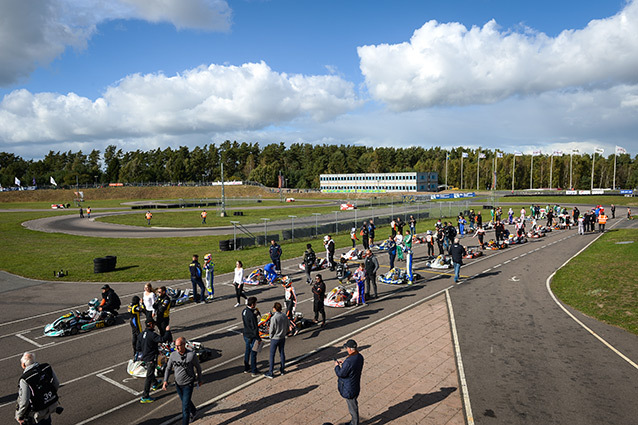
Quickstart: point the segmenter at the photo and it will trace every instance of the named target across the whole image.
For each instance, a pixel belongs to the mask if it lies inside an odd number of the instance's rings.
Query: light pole
[[[240,223],[239,221],[230,221],[231,224],[233,224],[233,235],[234,235],[233,239],[234,241],[233,250],[237,250],[236,235],[236,225]]]
[[[298,217],[295,215],[288,215],[289,218],[291,218],[291,236],[293,242],[294,240],[294,218]]]
[[[267,238],[267,222],[271,220],[268,218],[262,218],[260,219],[264,221],[264,244],[266,247],[268,243]]]
[[[318,216],[323,215],[320,213],[313,213],[311,214],[315,216],[315,237],[318,237]]]

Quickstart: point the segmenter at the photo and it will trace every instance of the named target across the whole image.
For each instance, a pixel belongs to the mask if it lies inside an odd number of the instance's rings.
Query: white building
[[[438,187],[438,173],[434,172],[402,172],[398,173],[369,173],[347,174],[320,174],[320,188],[322,192],[334,193],[335,192],[367,193],[390,192],[436,192]]]

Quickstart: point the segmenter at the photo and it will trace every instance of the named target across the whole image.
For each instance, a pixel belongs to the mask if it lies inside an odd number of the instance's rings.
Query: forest
[[[319,175],[323,173],[403,172],[408,171],[427,172],[434,171],[439,173],[439,184],[445,184],[447,153],[447,182],[449,186],[472,190],[480,189],[491,188],[496,161],[496,188],[500,190],[512,190],[512,172],[514,176],[514,190],[530,189],[530,172],[534,171],[531,186],[535,188],[570,188],[570,162],[571,166],[571,189],[590,189],[592,173],[592,154],[517,156],[497,150],[456,148],[448,151],[439,147],[409,147],[405,148],[332,145],[293,144],[275,143],[261,147],[256,143],[243,143],[226,141],[218,145],[212,144],[190,148],[186,147],[124,152],[113,145],[108,146],[103,153],[94,149],[88,154],[81,152],[49,152],[42,160],[26,160],[11,153],[0,152],[0,184],[5,188],[16,187],[15,178],[19,179],[22,186],[51,187],[51,176],[59,187],[103,185],[110,183],[137,184],[199,184],[220,180],[222,164],[225,180],[251,180],[270,187],[277,187],[279,172],[283,175],[285,187],[305,189],[319,188]],[[638,188],[638,162],[627,153],[616,156],[615,188]],[[593,186],[597,188],[611,188],[614,182],[614,155],[595,154]],[[461,182],[461,161],[463,161],[463,182]]]

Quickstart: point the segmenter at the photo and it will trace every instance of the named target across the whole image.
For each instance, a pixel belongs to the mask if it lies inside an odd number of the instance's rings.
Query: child
[[[358,268],[354,274],[354,278],[356,282],[358,295],[357,305],[365,305],[365,299],[364,295],[365,291],[365,285],[366,273],[364,267],[364,263],[360,263]]]

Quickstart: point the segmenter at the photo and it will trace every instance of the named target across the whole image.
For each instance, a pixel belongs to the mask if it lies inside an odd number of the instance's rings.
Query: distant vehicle
[[[295,198],[286,198],[286,200],[284,201],[289,202],[295,202]]]
[[[354,205],[350,203],[343,203],[345,204],[341,204],[340,209],[340,210],[344,211],[347,210],[353,210],[358,208]]]

